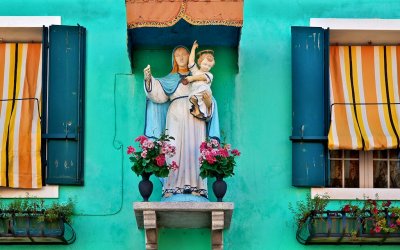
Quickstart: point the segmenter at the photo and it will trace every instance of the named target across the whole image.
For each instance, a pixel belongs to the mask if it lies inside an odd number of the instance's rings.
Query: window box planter
[[[380,233],[372,232],[373,224],[373,217],[369,212],[356,217],[342,211],[325,211],[319,212],[313,211],[307,218],[303,224],[297,229],[296,238],[299,243],[307,245],[308,244],[376,244],[380,245],[387,244],[400,244],[400,232],[398,231],[387,233]],[[395,222],[397,218],[388,216],[387,211],[379,211],[382,213],[386,213],[386,219],[389,225]]]
[[[74,242],[76,238],[76,235],[74,230],[68,222],[62,216],[51,220],[48,220],[43,217],[44,210],[33,213],[25,212],[20,212],[16,213],[11,210],[7,211],[0,211],[0,244],[70,244]]]

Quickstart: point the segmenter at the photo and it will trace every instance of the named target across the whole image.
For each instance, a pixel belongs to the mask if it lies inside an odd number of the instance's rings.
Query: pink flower
[[[380,226],[376,226],[374,229],[375,232],[378,233],[380,232],[382,228]]]
[[[165,156],[166,155],[162,154],[160,155],[155,158],[157,166],[162,167],[165,163],[166,161]]]
[[[154,146],[154,142],[148,140],[148,145],[147,146],[149,149],[154,148],[155,144]]]
[[[145,150],[143,150],[141,154],[142,159],[143,158],[146,158],[147,154],[147,151]]]
[[[177,170],[179,167],[175,161],[172,161],[171,166],[170,164],[170,169],[175,170]]]
[[[138,136],[135,140],[135,142],[140,142],[138,143],[143,144],[143,142],[147,140],[147,137],[146,137],[142,135],[140,136]]]
[[[233,149],[231,152],[232,154],[236,156],[240,156],[241,153],[236,149]]]
[[[128,146],[127,150],[127,154],[130,154],[135,152],[135,148],[131,146]]]
[[[219,144],[218,140],[214,139],[211,139],[210,141],[213,146],[218,147],[219,145]]]
[[[151,141],[147,140],[144,140],[142,144],[141,142],[142,147],[145,149],[150,148],[149,145]]]

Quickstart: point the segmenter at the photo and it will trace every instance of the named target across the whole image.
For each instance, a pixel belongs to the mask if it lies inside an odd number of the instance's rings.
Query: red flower
[[[210,155],[206,155],[206,161],[210,164],[214,164],[216,162],[216,158],[214,156]]]
[[[202,142],[200,146],[200,152],[202,152],[206,150],[207,148],[207,142]]]
[[[400,226],[400,219],[397,219],[396,222],[397,225]]]
[[[367,201],[371,204],[375,206],[377,205],[376,201],[374,200],[368,199]]]
[[[163,154],[161,154],[155,158],[156,162],[156,165],[160,167],[161,167],[165,164],[166,158],[165,160],[165,155]]]
[[[378,214],[378,210],[375,206],[372,211],[373,214]]]
[[[236,149],[234,149],[231,151],[233,155],[238,156],[240,156],[241,153]]]
[[[140,136],[138,136],[135,140],[135,142],[140,142],[138,143],[143,144],[143,142],[147,140],[147,137],[146,137],[142,135]]]
[[[374,229],[375,232],[378,233],[380,232],[382,228],[380,226],[376,226]]]
[[[221,156],[227,158],[225,157],[229,157],[229,153],[227,149],[221,148],[220,150],[219,148],[218,154]]]
[[[130,154],[135,152],[135,148],[131,146],[128,146],[127,150],[127,154]]]
[[[391,201],[388,201],[384,203],[381,205],[384,207],[389,207],[391,205]]]
[[[350,212],[351,210],[351,209],[350,205],[345,205],[345,207],[343,209],[344,212]]]

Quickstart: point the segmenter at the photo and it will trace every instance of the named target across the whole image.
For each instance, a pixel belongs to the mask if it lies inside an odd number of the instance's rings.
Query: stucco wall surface
[[[213,87],[214,94],[219,102],[221,125],[228,140],[243,153],[238,162],[234,177],[227,180],[229,190],[224,200],[236,203],[231,228],[224,233],[225,250],[260,249],[337,249],[337,246],[317,246],[305,247],[295,241],[295,229],[287,203],[303,199],[310,190],[305,188],[295,188],[291,186],[291,144],[288,138],[291,133],[291,59],[290,26],[308,26],[310,18],[399,18],[400,8],[398,1],[348,0],[325,1],[319,0],[246,0],[244,4],[244,23],[238,55],[229,48],[215,48],[217,62]],[[126,44],[125,1],[105,0],[100,1],[90,0],[1,0],[0,5],[0,16],[61,16],[63,24],[72,25],[79,24],[87,28],[86,92],[85,183],[84,187],[61,187],[60,200],[66,200],[69,196],[76,201],[76,212],[80,215],[73,218],[78,241],[68,246],[0,246],[4,249],[144,249],[144,232],[137,229],[132,206],[132,202],[141,200],[137,188],[139,179],[130,171],[130,164],[125,154],[126,145],[133,144],[133,139],[143,132],[145,98],[142,85],[142,67],[152,63],[154,75],[162,76],[168,72],[170,59],[170,48],[156,49],[141,49],[134,52],[134,74],[130,75],[131,71]],[[207,229],[195,230],[160,230],[160,250],[210,249],[210,234]],[[158,201],[160,186],[154,177],[155,188],[151,200]],[[363,249],[398,249],[394,247],[364,246]],[[341,249],[353,249],[355,246],[342,246]],[[237,61],[239,65],[239,72],[234,68]],[[123,145],[122,151],[115,149]]]

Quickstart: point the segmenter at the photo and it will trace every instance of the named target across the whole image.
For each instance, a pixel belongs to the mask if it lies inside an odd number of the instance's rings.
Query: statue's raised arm
[[[144,78],[146,90],[147,91],[149,92],[151,88],[151,69],[150,65],[147,65],[144,69]]]

